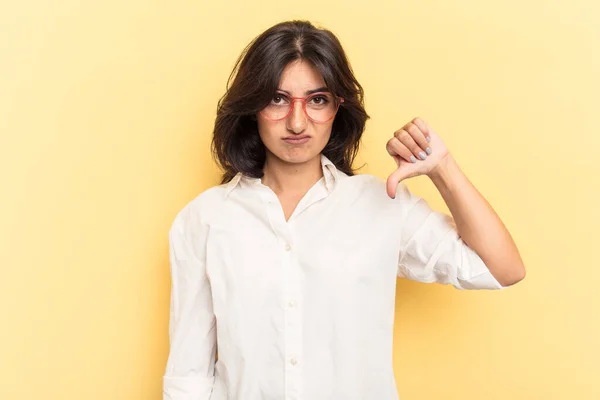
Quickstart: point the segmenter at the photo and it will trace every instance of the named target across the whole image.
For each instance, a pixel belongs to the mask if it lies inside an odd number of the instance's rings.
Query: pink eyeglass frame
[[[268,120],[273,121],[280,121],[286,119],[291,113],[294,107],[294,103],[297,101],[301,101],[303,106],[304,113],[310,120],[316,123],[324,123],[328,122],[336,116],[340,106],[344,102],[344,98],[333,96],[338,101],[336,109],[332,117],[327,120],[323,121],[318,121],[310,117],[307,111],[306,107],[306,103],[309,98],[316,97],[320,95],[327,95],[331,93],[325,92],[316,92],[318,93],[313,93],[304,97],[295,97],[279,94],[283,97],[285,97],[291,101],[288,112],[284,117],[279,118],[275,119],[267,117],[262,111],[258,111],[262,116]]]

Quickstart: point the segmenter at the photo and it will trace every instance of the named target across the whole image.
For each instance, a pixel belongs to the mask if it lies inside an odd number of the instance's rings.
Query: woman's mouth
[[[303,144],[309,141],[310,137],[311,136],[305,135],[301,135],[297,136],[289,136],[282,139],[287,143],[296,145]]]

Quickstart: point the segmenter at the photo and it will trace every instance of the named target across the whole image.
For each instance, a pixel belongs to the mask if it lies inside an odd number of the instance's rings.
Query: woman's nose
[[[291,129],[296,133],[300,133],[305,129],[307,121],[307,117],[304,111],[302,102],[298,101],[295,101],[292,106],[292,111],[289,120],[290,125]]]

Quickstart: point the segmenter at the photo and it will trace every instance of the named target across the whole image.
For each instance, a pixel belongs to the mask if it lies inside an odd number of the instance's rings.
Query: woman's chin
[[[285,152],[281,154],[274,154],[275,158],[282,162],[290,164],[303,164],[308,162],[312,160],[320,154],[314,154],[311,152],[303,152],[295,151],[293,152]]]

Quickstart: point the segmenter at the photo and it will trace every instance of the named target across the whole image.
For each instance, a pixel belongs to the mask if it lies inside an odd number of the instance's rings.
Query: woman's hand
[[[439,165],[448,158],[449,152],[446,146],[439,137],[430,127],[425,121],[417,117],[395,132],[394,137],[389,140],[386,145],[386,149],[396,162],[398,168],[387,178],[387,192],[390,197],[394,198],[399,183],[405,179],[421,175],[431,176]]]

